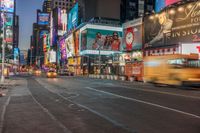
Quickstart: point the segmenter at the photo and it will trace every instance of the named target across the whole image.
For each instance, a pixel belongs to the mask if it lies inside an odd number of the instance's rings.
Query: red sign
[[[200,46],[195,47],[198,49],[198,50],[200,54]]]

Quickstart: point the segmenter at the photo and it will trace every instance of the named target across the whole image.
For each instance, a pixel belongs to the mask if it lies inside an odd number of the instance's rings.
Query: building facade
[[[121,0],[121,12],[120,10],[121,17],[121,21],[124,22],[138,18],[144,16],[146,14],[148,14],[154,12],[155,2],[155,0]]]

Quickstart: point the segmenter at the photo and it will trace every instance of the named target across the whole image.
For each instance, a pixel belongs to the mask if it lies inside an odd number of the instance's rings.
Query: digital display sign
[[[116,31],[114,29],[112,30],[99,29],[95,29],[87,28],[87,29],[81,32],[81,51],[88,50],[99,51],[100,48],[103,51],[112,51],[116,52],[121,50],[122,46],[122,32]]]
[[[71,57],[75,54],[74,45],[74,39],[72,33],[66,40],[66,47],[67,57]]]
[[[59,7],[58,12],[58,30],[60,31],[61,37],[67,30],[67,18],[68,20],[67,15],[67,11],[64,9],[61,10]]]
[[[41,25],[48,25],[49,23],[49,17],[50,17],[48,13],[38,13],[38,24]]]
[[[4,16],[3,13],[1,13],[0,24],[1,29],[3,26],[3,20],[4,22],[4,27],[13,26],[13,14],[11,13],[4,13]]]
[[[61,56],[61,60],[63,61],[67,59],[66,47],[65,40],[66,39],[62,39],[60,42],[60,46]]]
[[[6,27],[5,32],[5,39],[6,43],[12,43],[13,41],[13,31],[12,27]]]
[[[0,0],[0,10],[5,12],[9,12],[13,13],[14,11],[14,0]]]
[[[43,35],[48,35],[50,33],[46,30],[42,30],[40,33],[40,38],[43,38],[45,36]]]
[[[19,48],[14,48],[13,53],[14,57],[14,61],[17,61],[19,57]]]
[[[72,9],[70,11],[68,17],[68,31],[69,31],[77,27],[78,25],[78,3],[76,3]]]
[[[167,6],[169,6],[170,5],[178,2],[182,0],[156,0],[155,7],[155,11],[158,12],[160,11]]]

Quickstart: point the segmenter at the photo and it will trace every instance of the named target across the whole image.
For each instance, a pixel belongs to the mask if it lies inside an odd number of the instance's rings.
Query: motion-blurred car
[[[40,71],[42,70],[35,70],[34,73],[35,76],[40,76],[42,72]]]
[[[75,74],[71,72],[67,69],[62,69],[59,71],[59,75],[64,76],[73,76]]]
[[[47,78],[56,78],[57,76],[57,74],[55,70],[49,70],[46,75],[47,75]]]

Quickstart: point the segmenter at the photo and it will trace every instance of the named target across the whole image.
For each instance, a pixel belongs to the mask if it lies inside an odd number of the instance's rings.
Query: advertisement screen
[[[19,57],[19,49],[18,48],[14,48],[13,52],[14,51],[13,53],[14,57],[14,61],[17,61]]]
[[[76,4],[75,5],[70,11],[68,17],[68,31],[72,30],[73,29],[78,26],[78,3]]]
[[[49,23],[49,14],[47,13],[38,13],[38,24],[41,25],[48,25]]]
[[[107,51],[120,51],[122,46],[121,44],[122,42],[122,33],[120,32],[113,31],[107,30],[91,29],[87,29],[87,30],[82,32],[81,39],[81,50],[99,50],[99,49]]]
[[[66,47],[65,40],[66,39],[62,39],[60,42],[60,46],[61,56],[61,60],[63,61],[67,59]]]
[[[75,54],[77,55],[79,52],[79,39],[80,31],[79,30],[75,32]]]
[[[144,23],[145,23],[144,27],[145,33],[145,48],[158,47],[177,44],[185,43],[189,43],[200,42],[200,18],[199,20],[200,15],[196,13],[200,11],[200,6],[198,2],[192,2],[194,3],[187,4],[183,6],[175,8],[169,9],[168,11],[164,11],[158,14],[151,16],[149,16],[145,17]]]
[[[1,13],[1,18],[0,23],[1,29],[3,26],[3,22],[4,20],[4,25],[5,27],[12,26],[13,26],[13,14],[11,13],[4,13],[4,16],[3,13]]]
[[[67,28],[67,18],[68,20],[67,15],[67,11],[64,9],[61,10],[59,7],[58,12],[58,32],[60,36],[64,35],[65,32],[66,34]]]
[[[12,43],[13,41],[13,31],[12,27],[6,27],[5,32],[5,39],[6,43]]]
[[[136,20],[130,21],[124,24],[123,27],[123,51],[125,51],[140,50],[142,47],[142,19],[140,19]]]
[[[51,51],[50,50],[48,54],[50,55],[48,55],[49,59],[50,64],[51,63],[55,63],[56,61],[56,52],[52,50]]]
[[[182,0],[156,0],[155,7],[155,11],[158,12],[160,11],[167,6],[169,6],[170,5],[178,2]]]
[[[40,38],[43,38],[45,36],[43,35],[48,35],[49,32],[46,30],[42,30],[40,33]]]
[[[74,40],[73,35],[71,35],[65,40],[66,43],[66,47],[67,57],[73,57],[75,55],[74,44]]]
[[[0,5],[1,3],[0,8],[1,11],[9,12],[13,13],[14,11],[14,0],[0,0]]]

